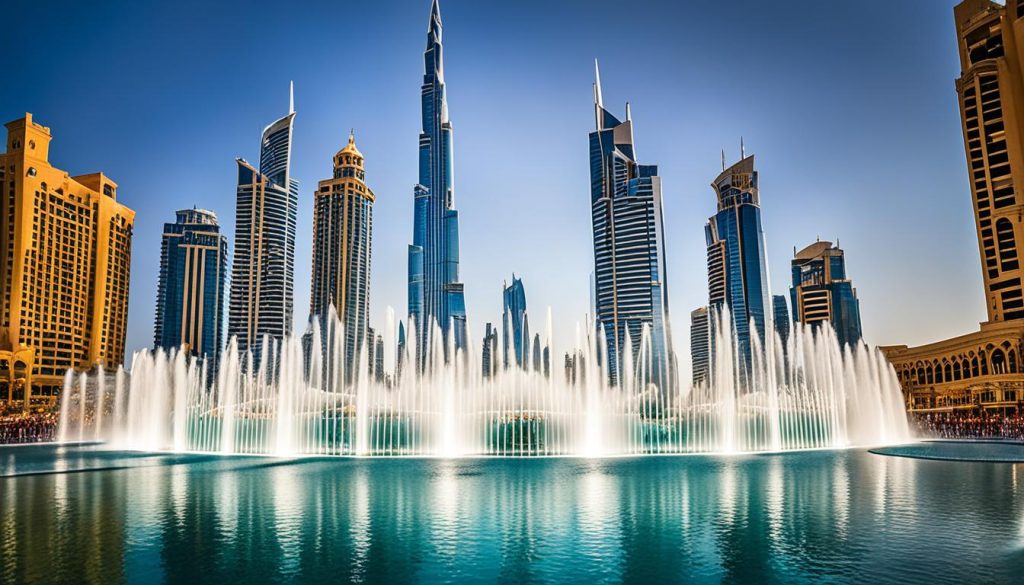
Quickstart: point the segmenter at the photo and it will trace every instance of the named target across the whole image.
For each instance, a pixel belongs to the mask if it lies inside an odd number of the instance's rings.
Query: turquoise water
[[[882,456],[859,450],[728,457],[678,456],[594,460],[572,459],[297,459],[160,455],[35,446],[0,449],[0,583],[39,583],[486,582],[859,582],[1014,582],[1024,571],[1024,464],[951,462]]]

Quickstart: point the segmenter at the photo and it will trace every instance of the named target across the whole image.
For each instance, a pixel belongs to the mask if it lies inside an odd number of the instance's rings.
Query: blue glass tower
[[[443,70],[442,26],[438,3],[434,0],[429,18],[426,49],[424,53],[424,76],[421,91],[422,131],[419,137],[419,182],[414,188],[414,224],[413,241],[408,250],[408,313],[417,326],[417,353],[421,367],[430,350],[428,343],[443,341],[446,348],[449,335],[454,335],[455,348],[465,347],[466,316],[463,285],[459,280],[459,240],[458,213],[454,206],[452,126],[448,118]],[[428,333],[435,323],[440,327],[444,340],[435,340]]]
[[[217,218],[213,212],[199,209],[185,209],[176,212],[176,222],[164,224],[162,242],[155,324],[154,347],[166,349],[181,349],[191,355],[206,359],[209,373],[216,372],[223,339],[222,327],[227,273],[227,238],[221,234]]]
[[[526,303],[525,290],[521,279],[516,278],[513,273],[512,284],[503,288],[503,338],[505,350],[503,364],[506,369],[513,360],[517,366],[521,367],[525,364],[528,330],[528,325],[526,321]]]
[[[589,135],[591,177],[591,198],[595,269],[593,285],[596,324],[604,330],[607,350],[607,368],[611,383],[618,383],[620,376],[635,375],[640,382],[656,384],[663,392],[671,385],[672,364],[668,312],[661,182],[656,165],[641,165],[636,161],[630,110],[627,103],[625,121],[620,121],[603,107],[599,73],[596,62],[594,91],[596,130]],[[628,339],[637,369],[633,372],[622,372],[624,349]],[[645,352],[647,369],[640,371],[642,333],[645,327],[650,331],[650,348]]]
[[[791,298],[795,320],[813,326],[826,322],[831,323],[840,344],[856,344],[862,339],[862,331],[858,300],[855,289],[846,274],[844,250],[827,241],[818,241],[796,253],[791,263],[792,275]]]
[[[772,318],[772,299],[768,289],[764,239],[759,205],[758,174],[754,167],[754,157],[743,155],[741,160],[723,171],[711,184],[718,198],[718,212],[710,218],[705,228],[706,235],[710,306],[720,311],[724,307],[729,308],[735,333],[739,367],[738,377],[743,381],[750,370],[753,334],[763,343],[766,333],[766,318]]]

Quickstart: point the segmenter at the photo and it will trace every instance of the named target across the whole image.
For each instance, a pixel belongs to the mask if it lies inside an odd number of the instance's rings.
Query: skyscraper
[[[485,327],[485,332],[482,344],[482,376],[485,378],[491,378],[496,374],[498,361],[497,358],[498,338],[497,329],[493,327],[492,323],[488,322]]]
[[[709,309],[705,306],[697,308],[691,312],[691,326],[690,335],[692,371],[692,385],[696,386],[708,382],[710,374],[710,357],[711,345],[710,334],[711,330]]]
[[[747,157],[744,151],[740,161],[722,171],[712,184],[717,196],[717,213],[711,217],[705,227],[709,285],[709,306],[715,312],[725,307],[729,308],[736,337],[736,346],[740,368],[738,375],[742,381],[751,368],[752,334],[763,343],[766,333],[766,317],[771,315],[771,297],[768,290],[764,243],[759,204],[758,178],[753,155]]]
[[[216,214],[211,211],[193,208],[176,211],[176,222],[165,224],[162,238],[154,336],[154,347],[168,349],[183,348],[189,355],[205,358],[209,373],[216,372],[223,343],[223,323],[225,292],[227,284],[227,237],[221,234]]]
[[[262,134],[259,171],[242,159],[237,159],[238,172],[236,210],[236,225],[229,306],[228,336],[237,338],[240,351],[259,350],[263,336],[278,340],[292,332],[293,304],[294,255],[298,193],[298,182],[290,176],[290,165],[293,121],[295,116],[294,102],[291,98],[288,114],[268,126]]]
[[[416,323],[418,360],[422,366],[424,356],[430,353],[428,343],[445,342],[453,335],[455,348],[464,348],[466,317],[463,285],[459,280],[459,240],[458,213],[455,208],[453,162],[452,126],[448,116],[443,69],[442,26],[438,3],[434,0],[431,7],[424,58],[424,76],[421,91],[422,131],[419,137],[419,178],[414,190],[414,222],[413,241],[408,250],[408,301],[409,315]],[[440,326],[444,340],[435,340],[428,334],[433,325]]]
[[[795,321],[815,325],[826,322],[831,323],[840,344],[857,344],[862,336],[859,304],[854,287],[846,274],[844,251],[828,241],[817,241],[797,253],[791,263],[792,275],[791,297]]]
[[[625,121],[620,121],[603,107],[599,72],[595,61],[594,99],[596,130],[589,135],[590,151],[591,199],[595,268],[594,285],[596,325],[603,328],[607,343],[607,367],[610,381],[615,384],[624,376],[637,375],[642,381],[656,384],[663,391],[667,390],[672,369],[667,293],[661,183],[656,165],[641,165],[636,160],[630,109],[627,103]],[[635,357],[640,353],[642,332],[646,326],[650,331],[650,370],[642,372],[621,372],[624,350],[629,349]]]
[[[772,300],[774,319],[774,329],[784,347],[787,342],[791,331],[791,319],[785,295],[773,295]]]
[[[21,401],[27,408],[34,396],[52,401],[60,391],[67,369],[86,370],[98,365],[111,369],[122,364],[125,346],[132,236],[135,212],[117,201],[117,184],[101,172],[73,177],[49,163],[50,129],[34,122],[30,112],[23,117],[7,124],[6,151],[0,155],[0,311],[0,395],[8,401]]]
[[[355,144],[354,134],[350,134],[347,145],[335,154],[333,161],[333,178],[319,182],[314,204],[313,254],[310,317],[327,318],[331,305],[335,308],[342,323],[345,352],[344,363],[346,381],[352,382],[361,353],[371,351],[367,343],[373,343],[373,338],[367,339],[369,311],[369,292],[372,237],[372,214],[375,195],[365,184],[364,159]]]
[[[504,348],[503,365],[506,369],[513,363],[520,367],[524,366],[526,358],[526,347],[528,340],[528,326],[526,314],[527,307],[524,287],[521,279],[516,278],[513,273],[512,283],[503,288],[503,342]]]
[[[1021,84],[1024,34],[1019,38],[1021,19],[1024,15],[1024,2],[1009,0],[1003,5],[987,0],[967,0],[954,8],[962,72],[956,82],[981,257],[989,322],[1024,318],[1024,271],[1021,266],[1019,243],[1024,236],[1024,218],[1019,211],[1024,199],[1024,88]]]

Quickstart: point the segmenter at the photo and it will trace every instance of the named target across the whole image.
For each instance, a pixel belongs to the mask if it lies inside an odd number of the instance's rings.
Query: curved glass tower
[[[642,383],[653,383],[663,392],[670,388],[673,364],[668,325],[668,312],[661,182],[656,165],[640,165],[636,159],[630,111],[627,103],[625,121],[620,121],[603,107],[599,74],[595,60],[595,83],[594,87],[596,130],[590,133],[591,197],[595,267],[594,282],[594,299],[596,324],[604,329],[607,351],[607,366],[611,383],[617,383],[630,375]],[[627,347],[633,357],[634,371],[625,372]],[[650,332],[649,342],[645,347],[643,337],[645,329]]]
[[[418,361],[422,367],[423,357],[430,352],[429,344],[438,341],[446,342],[453,334],[455,348],[464,347],[466,318],[463,285],[459,280],[459,246],[458,213],[454,206],[454,186],[452,164],[452,127],[448,117],[443,70],[442,26],[438,3],[434,0],[430,14],[424,58],[424,76],[421,91],[422,131],[419,137],[419,178],[414,190],[414,224],[413,241],[408,250],[408,301],[409,315],[416,324]],[[435,340],[427,333],[436,323],[441,329],[444,340]]]
[[[290,161],[293,123],[295,112],[292,98],[288,114],[268,126],[262,134],[259,171],[242,159],[237,159],[238,173],[236,208],[236,226],[228,317],[228,336],[237,338],[239,350],[258,349],[263,336],[278,340],[292,332],[293,303],[294,255],[298,193],[298,181],[290,176]]]

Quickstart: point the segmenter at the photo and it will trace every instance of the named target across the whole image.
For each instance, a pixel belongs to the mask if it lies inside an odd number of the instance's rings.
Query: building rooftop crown
[[[347,144],[335,155],[335,166],[338,168],[352,167],[362,169],[363,167],[363,156],[355,145],[354,130],[350,132]]]

